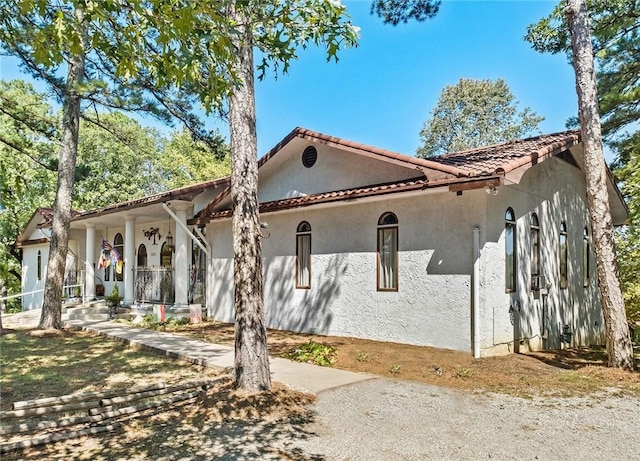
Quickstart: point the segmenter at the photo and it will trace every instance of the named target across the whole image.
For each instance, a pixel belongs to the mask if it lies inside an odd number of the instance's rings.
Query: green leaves
[[[417,151],[417,155],[424,158],[435,155],[513,140],[535,133],[539,124],[544,118],[536,115],[529,107],[518,112],[518,103],[505,82],[501,78],[496,81],[485,80],[461,79],[456,85],[445,87],[436,106],[431,113],[431,117],[424,125],[420,133],[423,144]]]
[[[295,361],[305,363],[309,363],[321,366],[331,366],[337,359],[337,353],[334,347],[324,343],[320,343],[310,340],[306,343],[300,344],[297,348],[291,351],[283,353],[282,357]]]
[[[419,21],[423,21],[432,18],[437,14],[440,5],[440,1],[428,0],[372,0],[371,13],[377,15],[382,18],[385,24],[397,25],[400,23],[406,23],[412,19]]]
[[[628,319],[640,320],[640,283],[637,275],[640,271],[640,179],[637,172],[640,168],[638,156],[640,149],[640,132],[637,125],[640,120],[640,42],[640,4],[635,0],[592,0],[587,2],[590,14],[590,23],[592,30],[592,40],[597,68],[597,84],[603,135],[617,156],[615,174],[621,182],[622,190],[631,213],[630,224],[627,229],[619,230],[616,242],[621,281],[625,298]],[[550,16],[528,27],[525,38],[538,51],[555,53],[566,52],[570,60],[570,39],[561,1]]]
[[[597,66],[597,79],[600,109],[605,138],[612,139],[624,130],[630,128],[635,131],[634,123],[640,119],[640,81],[638,77],[640,73],[640,6],[636,0],[592,0],[587,2],[590,13],[590,22],[592,30],[592,40]],[[537,51],[555,53],[566,52],[570,60],[570,37],[564,14],[564,2],[560,2],[551,15],[528,27],[525,38]]]

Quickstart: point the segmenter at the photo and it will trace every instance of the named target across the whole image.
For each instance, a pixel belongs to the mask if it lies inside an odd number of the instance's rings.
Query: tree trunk
[[[63,287],[68,246],[71,215],[71,210],[75,173],[78,139],[81,97],[79,85],[83,80],[86,43],[86,26],[84,22],[84,15],[82,9],[76,9],[75,14],[82,43],[81,50],[76,54],[71,53],[68,66],[65,96],[63,104],[62,139],[59,157],[58,176],[50,243],[50,248],[46,273],[43,307],[38,328],[43,329],[62,329],[61,314]]]
[[[262,260],[260,239],[261,231],[259,217],[257,147],[252,33],[247,15],[243,8],[233,4],[231,13],[240,33],[234,38],[237,51],[236,69],[240,82],[229,97],[229,111],[231,146],[231,189],[233,208],[232,226],[234,255],[235,315],[235,386],[248,391],[269,390],[271,385],[266,329],[264,323]]]
[[[609,366],[633,370],[633,352],[617,268],[612,221],[607,188],[607,176],[602,144],[601,127],[598,106],[591,37],[589,28],[587,8],[584,0],[567,0],[566,11],[571,35],[574,65],[579,106],[579,114],[584,152],[587,197],[601,302],[603,313]]]

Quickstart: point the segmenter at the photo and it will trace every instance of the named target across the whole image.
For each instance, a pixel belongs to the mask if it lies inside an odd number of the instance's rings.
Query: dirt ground
[[[588,393],[608,387],[616,387],[640,395],[640,372],[627,372],[606,367],[606,351],[602,348],[580,348],[524,354],[512,354],[504,356],[475,359],[468,353],[449,350],[351,338],[300,334],[277,330],[268,330],[269,352],[274,356],[283,356],[310,340],[332,346],[337,351],[332,367],[459,389],[500,392],[522,396],[545,394],[561,396]],[[216,322],[206,322],[199,325],[188,325],[172,332],[187,335],[197,339],[223,344],[233,344],[233,325]]]
[[[234,390],[228,382],[209,390],[198,405],[175,405],[165,411],[121,420],[122,429],[102,435],[78,438],[7,453],[2,460],[39,460],[43,459],[107,461],[209,459],[344,459],[343,452],[337,457],[323,457],[316,446],[336,445],[336,434],[353,427],[368,428],[348,420],[344,428],[336,427],[334,433],[328,432],[322,421],[335,421],[336,415],[325,417],[310,409],[314,398],[276,384],[271,392],[250,394]],[[441,386],[443,395],[454,395],[456,400],[471,397],[477,404],[477,392],[495,392],[527,398],[542,394],[554,396],[582,396],[606,388],[613,398],[627,403],[629,393],[640,397],[640,372],[624,372],[604,367],[606,354],[600,349],[576,349],[527,355],[514,354],[477,360],[462,352],[346,338],[307,335],[269,330],[270,353],[275,356],[285,355],[312,341],[335,347],[334,367]],[[2,337],[2,408],[7,409],[10,401],[46,396],[60,395],[62,388],[67,392],[81,392],[136,385],[150,382],[201,378],[205,372],[216,372],[180,363],[150,353],[146,353],[78,331],[46,332],[34,331],[5,331]],[[232,344],[234,333],[232,324],[211,323],[172,328],[165,325],[167,331],[223,344]],[[379,401],[365,402],[361,414],[371,422]],[[432,411],[434,391],[420,394],[425,407]],[[339,397],[334,406],[338,414],[353,413]],[[346,402],[360,401],[364,397],[357,386],[352,390],[344,389],[337,391],[355,392],[359,397],[346,396]],[[383,381],[382,393],[391,391],[394,381]],[[469,392],[467,396],[449,392],[444,388],[454,388]],[[398,401],[416,402],[406,398],[404,387]],[[357,433],[354,444],[359,446],[364,435]],[[311,443],[310,448],[302,450],[298,442]],[[491,394],[491,398],[512,399],[508,396]],[[452,446],[462,443],[453,438]],[[518,403],[518,418],[523,407]]]

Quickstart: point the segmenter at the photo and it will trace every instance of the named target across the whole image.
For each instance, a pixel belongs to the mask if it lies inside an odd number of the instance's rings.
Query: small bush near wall
[[[326,344],[317,342],[310,340],[309,342],[301,345],[292,351],[281,355],[285,358],[295,361],[314,364],[322,366],[331,366],[335,361],[337,356],[335,348]]]

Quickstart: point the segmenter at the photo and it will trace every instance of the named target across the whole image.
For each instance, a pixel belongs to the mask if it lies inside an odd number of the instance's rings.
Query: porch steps
[[[62,321],[82,320],[83,321],[102,321],[109,320],[109,308],[104,300],[99,300],[95,301],[89,302],[84,305],[67,306],[62,315]]]

